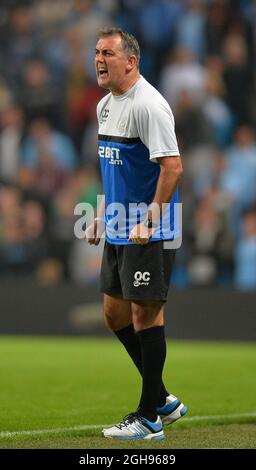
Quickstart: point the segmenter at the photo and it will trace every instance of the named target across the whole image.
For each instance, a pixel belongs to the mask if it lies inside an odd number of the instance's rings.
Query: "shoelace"
[[[121,427],[126,427],[131,424],[136,420],[143,422],[143,418],[138,412],[134,412],[125,416],[122,421],[118,424],[117,423],[116,427],[121,430],[123,428]]]

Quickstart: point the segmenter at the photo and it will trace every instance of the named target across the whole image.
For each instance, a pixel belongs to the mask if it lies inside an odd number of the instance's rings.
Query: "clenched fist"
[[[98,246],[100,239],[105,230],[105,223],[103,219],[99,217],[98,217],[94,219],[94,220],[88,227],[85,232],[85,238],[88,242],[89,244]]]

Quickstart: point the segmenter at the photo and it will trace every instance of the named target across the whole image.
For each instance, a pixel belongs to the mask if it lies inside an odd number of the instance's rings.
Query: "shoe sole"
[[[168,425],[173,423],[184,416],[187,413],[188,409],[186,405],[185,407],[183,403],[181,403],[175,410],[168,415],[160,415],[163,425]]]
[[[104,437],[108,439],[126,439],[130,440],[134,439],[139,440],[137,439],[144,440],[164,440],[166,437],[162,431],[158,433],[149,434],[149,435],[143,437],[141,436],[115,436],[105,435],[103,430],[102,433],[103,437]]]

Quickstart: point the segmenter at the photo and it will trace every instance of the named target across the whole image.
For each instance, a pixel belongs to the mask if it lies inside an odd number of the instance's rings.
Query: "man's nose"
[[[102,54],[98,53],[96,57],[96,62],[103,62],[103,58],[104,59]]]

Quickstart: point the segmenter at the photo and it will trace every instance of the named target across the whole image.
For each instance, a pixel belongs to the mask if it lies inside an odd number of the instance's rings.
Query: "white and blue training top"
[[[138,222],[146,217],[147,209],[145,205],[139,212],[135,205],[143,203],[148,206],[153,200],[160,171],[160,167],[156,158],[168,156],[178,156],[179,152],[174,127],[174,118],[169,105],[160,93],[145,79],[141,76],[134,86],[122,95],[114,96],[111,92],[102,98],[97,107],[97,114],[99,125],[98,145],[105,200],[106,237],[108,242],[115,244],[131,244],[128,240],[130,231]],[[150,241],[168,240],[179,237],[179,227],[174,226],[174,203],[179,201],[177,188],[170,203],[170,210],[165,211],[162,221]],[[165,218],[167,223],[168,231],[166,228]]]

